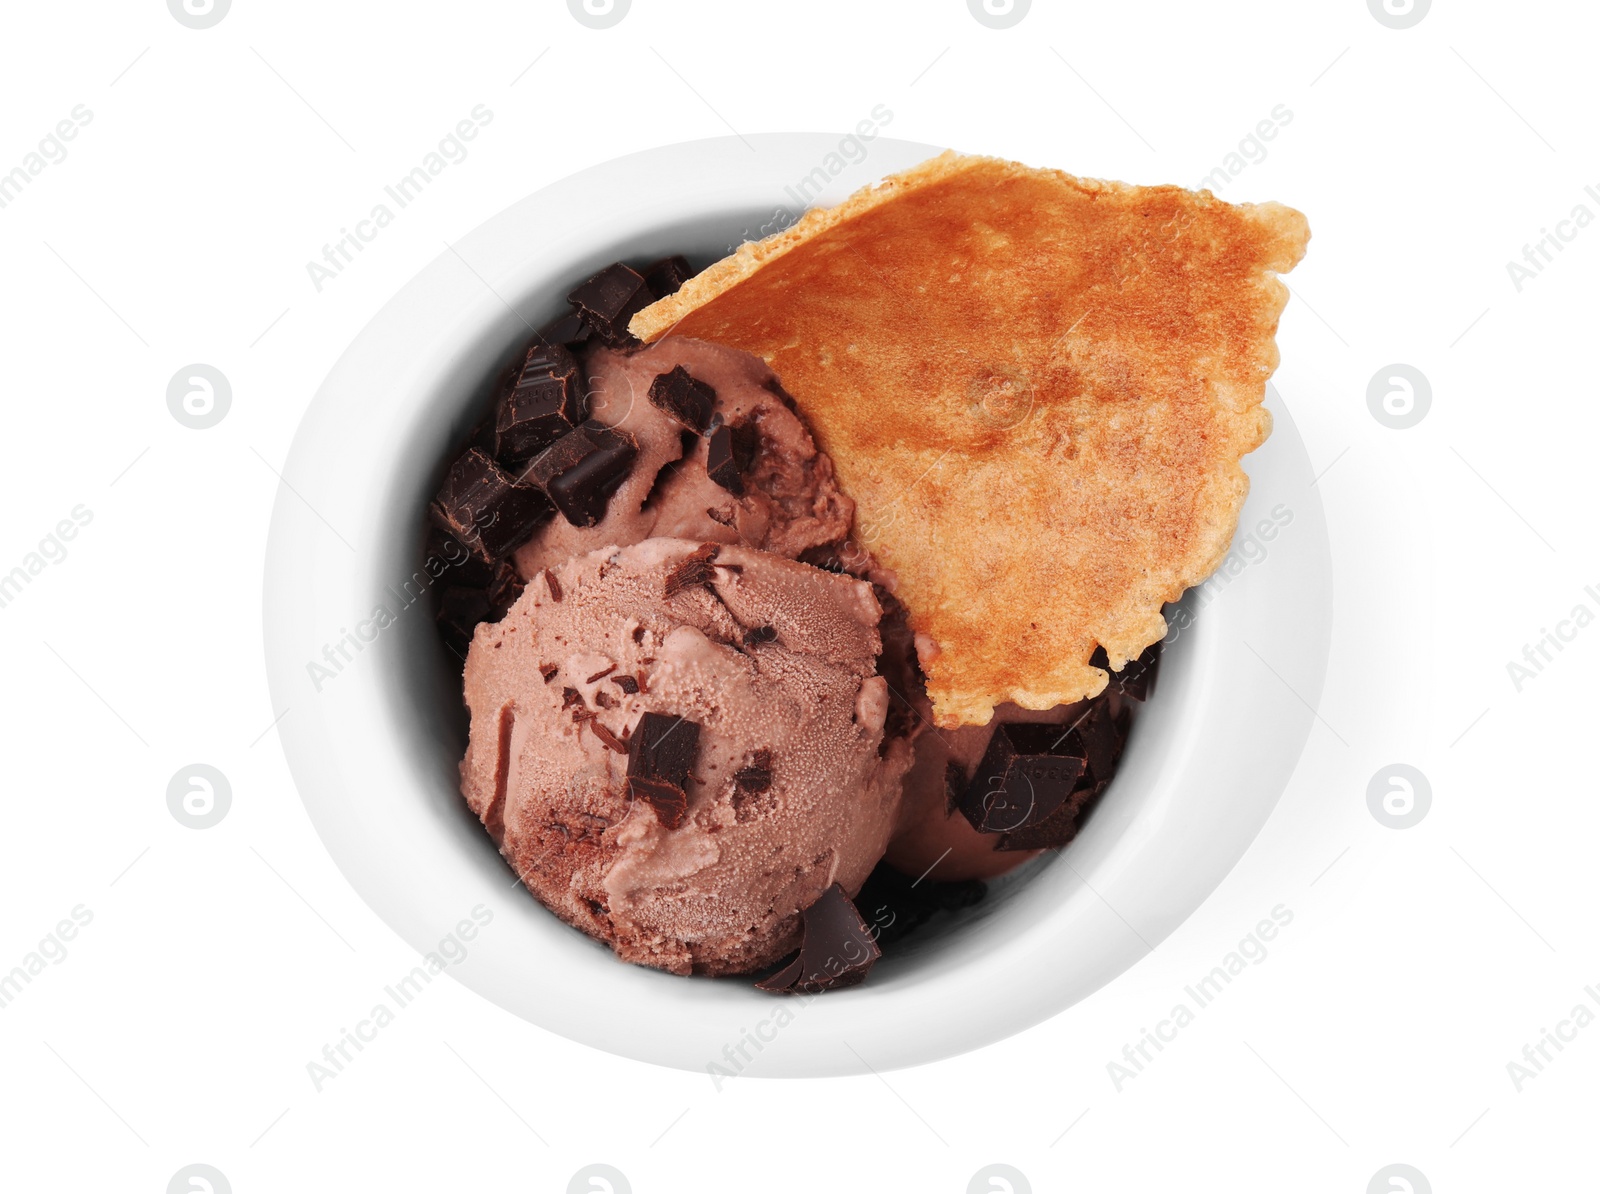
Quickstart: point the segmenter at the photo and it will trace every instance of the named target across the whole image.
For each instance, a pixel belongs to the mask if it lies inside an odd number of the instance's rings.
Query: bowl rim
[[[816,202],[832,204],[864,184],[941,152],[936,147],[877,136],[859,160],[843,161],[837,133],[787,133],[715,138],[654,148],[586,168],[519,201],[459,240],[410,280],[368,323],[328,374],[297,429],[274,504],[263,582],[264,647],[274,708],[286,708],[279,739],[302,802],[332,859],[375,913],[441,970],[512,1013],[561,1035],[622,1056],[708,1073],[718,1089],[729,1077],[853,1075],[932,1061],[998,1041],[1058,1013],[1124,972],[1194,912],[1246,851],[1289,781],[1313,726],[1331,641],[1331,550],[1307,452],[1281,398],[1267,387],[1276,431],[1245,463],[1253,484],[1221,585],[1190,590],[1194,619],[1167,650],[1157,691],[1139,719],[1120,777],[1072,846],[997,890],[965,921],[878,967],[866,985],[816,998],[764,996],[742,981],[687,980],[623,964],[510,886],[513,877],[455,791],[446,758],[451,736],[422,698],[417,631],[434,632],[405,606],[366,640],[360,613],[395,600],[412,565],[428,484],[463,431],[472,400],[571,286],[622,248],[664,256],[674,235],[713,245],[717,235],[759,234],[741,222],[770,209],[773,219],[797,217],[791,186],[832,157],[843,163]],[[1290,516],[1265,544],[1261,538],[1281,508]]]

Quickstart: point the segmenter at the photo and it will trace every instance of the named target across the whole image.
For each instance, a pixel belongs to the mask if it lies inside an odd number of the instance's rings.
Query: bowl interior
[[[306,807],[333,857],[370,905],[418,950],[443,958],[443,969],[502,1006],[555,1032],[629,1056],[723,1076],[852,1073],[926,1061],[996,1040],[1058,1011],[1120,973],[1198,907],[1259,830],[1300,755],[1327,657],[1329,567],[1326,534],[1306,452],[1282,403],[1269,392],[1277,430],[1247,464],[1254,483],[1229,565],[1179,605],[1153,697],[1138,713],[1121,772],[1074,843],[993,884],[984,902],[925,927],[879,963],[868,985],[812,999],[767,997],[742,979],[688,980],[625,965],[544,910],[521,887],[459,795],[456,769],[467,739],[458,668],[436,636],[422,558],[426,506],[452,454],[487,407],[492,383],[540,325],[563,311],[566,291],[608,262],[684,253],[699,268],[796,217],[783,188],[822,160],[838,139],[809,134],[693,142],[595,167],[516,205],[442,255],[377,316],[331,373],[298,433],[275,509],[266,577],[266,653],[285,751]],[[935,152],[932,147],[878,139],[872,158],[840,173],[822,203]]]

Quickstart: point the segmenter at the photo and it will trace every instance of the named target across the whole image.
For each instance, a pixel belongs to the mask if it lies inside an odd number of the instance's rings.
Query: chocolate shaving
[[[557,578],[551,569],[547,568],[542,572],[547,583],[552,601],[559,602],[563,600],[563,590]]]
[[[773,993],[814,993],[851,986],[861,982],[881,954],[873,933],[840,884],[830,886],[816,902],[802,912],[803,936],[798,957],[778,972],[755,984],[759,989]]]
[[[639,692],[639,684],[637,679],[631,675],[624,674],[612,677],[612,681],[626,694],[632,695]]]
[[[724,508],[708,507],[705,512],[708,518],[720,525],[730,527],[734,525],[736,517],[732,504]]]
[[[636,680],[639,692],[643,694],[648,694],[648,689],[646,673],[642,667],[636,674]]]
[[[584,705],[584,698],[577,688],[569,687],[564,687],[563,692],[563,708],[569,708],[576,704],[580,706]]]
[[[595,674],[588,677],[584,682],[586,684],[591,684],[595,683],[609,675],[615,671],[617,665],[613,663]]]
[[[559,672],[559,665],[555,664],[546,664],[540,666],[540,671],[544,681],[547,685]]]
[[[593,698],[597,706],[602,709],[610,710],[618,707],[619,701],[613,696],[603,689],[596,691]]]
[[[620,754],[627,755],[629,751],[629,746],[619,738],[602,722],[597,718],[590,723],[591,728],[599,740],[608,748]]]
[[[707,542],[688,556],[667,576],[664,596],[670,599],[686,589],[701,586],[709,587],[715,575],[713,564],[721,545]]]
[[[763,748],[754,752],[751,763],[735,772],[734,781],[741,790],[752,793],[763,792],[770,787],[772,780],[772,753],[770,749]]]

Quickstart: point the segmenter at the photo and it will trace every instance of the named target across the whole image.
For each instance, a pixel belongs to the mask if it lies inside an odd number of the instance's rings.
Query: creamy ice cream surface
[[[888,685],[877,673],[879,605],[867,583],[739,546],[719,549],[704,582],[674,588],[702,546],[692,541],[657,538],[626,548],[607,547],[559,564],[531,584],[501,622],[479,626],[465,668],[465,696],[472,715],[469,747],[462,765],[463,792],[531,891],[564,920],[611,945],[621,958],[681,973],[742,973],[779,960],[798,945],[799,914],[836,882],[853,895],[884,853],[896,816],[911,745],[903,738],[884,741]],[[686,787],[687,819],[670,830],[649,802],[630,796],[628,742],[647,712],[685,719],[699,726],[698,749]]]
[[[794,559],[807,549],[846,539],[853,520],[855,504],[838,489],[831,460],[819,450],[772,371],[754,355],[697,340],[673,337],[635,353],[596,347],[587,356],[590,419],[633,435],[639,454],[629,475],[610,498],[604,519],[594,527],[577,527],[559,518],[548,523],[515,553],[516,567],[529,580],[545,567],[602,546],[629,545],[656,536],[752,546]],[[679,366],[715,390],[717,415],[734,428],[749,428],[753,454],[738,495],[719,485],[707,473],[708,442],[649,399],[652,382]]]

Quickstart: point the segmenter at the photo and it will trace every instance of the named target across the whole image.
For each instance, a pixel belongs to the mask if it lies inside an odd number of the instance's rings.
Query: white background
[[[1011,30],[984,28],[960,0],[790,5],[639,0],[613,29],[587,29],[557,0],[447,4],[238,0],[213,29],[186,29],[159,0],[6,4],[0,43],[0,173],[15,166],[80,103],[94,117],[0,214],[0,322],[7,431],[0,439],[0,572],[10,571],[78,504],[94,519],[0,614],[7,772],[0,846],[0,972],[18,964],[78,904],[94,919],[0,1014],[0,1189],[160,1191],[186,1163],[215,1165],[238,1191],[560,1189],[587,1162],[614,1164],[636,1190],[961,1190],[985,1163],[1016,1165],[1035,1189],[1362,1191],[1385,1164],[1415,1165],[1439,1192],[1591,1188],[1600,1025],[1587,1027],[1518,1092],[1506,1067],[1600,984],[1594,924],[1594,672],[1600,629],[1586,629],[1519,693],[1505,666],[1600,584],[1593,529],[1597,227],[1587,227],[1519,293],[1505,266],[1580,203],[1600,217],[1600,155],[1594,151],[1593,6],[1442,0],[1412,29],[1386,28],[1361,0],[1127,3],[1041,1]],[[1330,675],[1303,764],[1255,846],[1205,906],[1131,972],[1051,1021],[980,1053],[879,1078],[713,1083],[596,1052],[522,1023],[452,982],[437,983],[319,1094],[305,1067],[417,959],[350,891],[310,828],[273,733],[260,648],[261,561],[278,468],[313,390],[345,345],[398,287],[453,240],[525,194],[593,162],[679,139],[785,129],[848,130],[881,103],[894,113],[886,133],[1132,182],[1196,184],[1280,103],[1294,116],[1222,196],[1282,200],[1308,213],[1314,236],[1281,328],[1279,386],[1319,468],[1334,550],[1336,619]],[[305,267],[480,103],[495,117],[451,167],[320,294]],[[1294,919],[1256,964],[1119,1093],[1108,1065],[1279,903]],[[221,768],[234,791],[228,818],[203,833],[181,826],[165,807],[168,777],[195,760]],[[167,412],[167,380],[192,361],[213,364],[232,382],[233,407],[217,427],[191,431]],[[1367,811],[1368,779],[1397,760],[1427,774],[1434,803],[1417,827],[1395,831]],[[1368,380],[1395,361],[1427,375],[1433,407],[1416,428],[1392,431],[1368,413]]]

